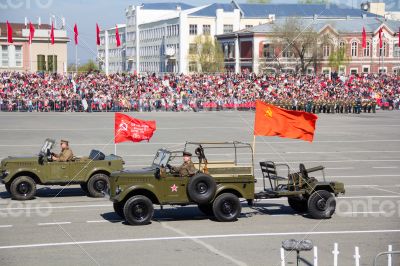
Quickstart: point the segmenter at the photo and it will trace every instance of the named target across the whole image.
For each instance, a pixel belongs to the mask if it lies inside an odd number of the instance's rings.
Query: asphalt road
[[[327,179],[342,181],[346,183],[346,194],[337,199],[337,213],[329,220],[313,220],[304,215],[296,215],[290,208],[285,199],[259,201],[254,208],[249,208],[244,202],[241,218],[235,223],[219,223],[201,213],[196,206],[157,208],[154,219],[150,225],[138,227],[127,226],[115,215],[110,201],[106,199],[96,199],[85,196],[78,186],[64,187],[53,187],[39,186],[38,195],[34,200],[23,202],[11,200],[3,185],[0,186],[0,265],[235,265],[280,265],[280,249],[282,241],[288,239],[310,239],[318,249],[319,265],[333,265],[333,245],[338,242],[339,252],[339,265],[354,265],[355,246],[359,247],[361,265],[371,265],[376,254],[387,250],[390,244],[394,250],[400,250],[400,111],[388,112],[380,111],[376,114],[346,115],[320,114],[314,143],[270,137],[257,137],[255,163],[257,179],[261,177],[261,172],[257,170],[259,160],[270,160],[289,163],[296,171],[301,161],[308,167],[324,165]],[[45,138],[68,139],[75,154],[87,156],[92,148],[101,150],[105,153],[114,153],[113,136],[113,114],[37,113],[0,113],[0,159],[9,155],[36,155]],[[128,168],[137,168],[149,165],[156,150],[161,147],[179,149],[186,140],[197,141],[218,141],[235,140],[251,142],[254,114],[250,112],[204,112],[198,113],[144,113],[131,115],[141,119],[156,120],[158,129],[150,143],[125,143],[117,145],[117,154],[123,156]],[[250,162],[250,155],[244,150],[239,156],[239,162]],[[286,252],[286,263],[295,264],[295,254]],[[230,155],[223,151],[215,151],[215,158],[227,159]],[[312,262],[313,252],[304,252],[304,258]],[[393,256],[393,265],[400,265],[400,256]],[[388,265],[385,256],[379,265]],[[256,189],[261,190],[262,182],[260,178]]]

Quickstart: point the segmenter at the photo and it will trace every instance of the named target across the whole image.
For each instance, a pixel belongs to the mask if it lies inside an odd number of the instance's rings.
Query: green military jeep
[[[5,184],[6,190],[11,194],[13,199],[20,200],[28,200],[34,198],[36,191],[36,184],[49,185],[61,185],[80,184],[82,189],[88,194],[93,197],[103,197],[108,187],[109,182],[108,177],[111,172],[123,169],[124,162],[121,157],[114,155],[105,156],[100,151],[92,150],[91,154],[87,157],[74,157],[72,161],[66,162],[52,161],[51,150],[53,148],[55,141],[47,138],[38,156],[30,157],[9,157],[2,160],[0,167],[0,181]]]
[[[151,166],[138,170],[125,170],[112,173],[110,177],[110,199],[113,203],[114,211],[132,225],[140,225],[149,223],[154,213],[153,204],[164,205],[178,205],[182,206],[196,204],[203,213],[214,216],[219,221],[226,222],[235,221],[241,212],[241,205],[240,198],[246,199],[249,206],[253,205],[254,200],[271,198],[288,197],[289,205],[297,212],[307,212],[311,217],[321,219],[330,218],[334,212],[336,205],[335,196],[345,192],[343,183],[333,182],[319,181],[313,177],[309,177],[309,173],[323,170],[322,166],[306,169],[302,163],[299,172],[291,173],[289,166],[276,164],[272,162],[260,162],[263,179],[264,189],[260,192],[255,193],[255,187],[256,179],[254,173],[253,154],[251,145],[239,142],[209,143],[186,142],[184,151],[195,152],[192,160],[198,172],[192,176],[179,176],[170,165],[182,164],[182,151],[170,151],[166,149],[158,150]],[[289,174],[285,177],[277,176],[278,169],[283,166],[287,166]],[[215,157],[219,160],[207,160],[211,156]],[[246,150],[245,153],[238,154],[238,150]],[[269,179],[270,187],[265,187]],[[215,152],[208,153],[211,149]],[[227,161],[226,158],[233,158]]]

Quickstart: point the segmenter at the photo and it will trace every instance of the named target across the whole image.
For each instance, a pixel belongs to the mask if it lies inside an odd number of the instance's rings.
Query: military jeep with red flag
[[[245,199],[249,205],[253,206],[254,200],[272,198],[287,197],[289,204],[295,212],[305,212],[314,218],[321,219],[330,218],[334,212],[336,204],[335,196],[345,192],[343,183],[337,182],[326,182],[324,175],[322,182],[309,175],[317,171],[323,171],[324,167],[320,166],[306,169],[302,163],[298,172],[291,172],[289,166],[267,161],[260,163],[264,188],[259,192],[255,193],[255,186],[257,181],[254,174],[253,154],[251,144],[233,141],[213,143],[207,142],[187,142],[183,150],[179,151],[173,151],[166,149],[158,150],[152,163],[149,167],[137,170],[125,170],[113,172],[110,177],[110,199],[113,203],[115,212],[132,225],[148,224],[152,219],[154,212],[154,205],[197,205],[200,210],[207,215],[214,216],[218,221],[225,222],[235,221],[241,213],[242,204],[239,199]],[[195,169],[194,174],[182,175],[169,165],[182,164],[183,152],[193,154],[192,162]],[[278,175],[279,167],[287,167],[287,176]],[[269,182],[270,187],[266,188]]]
[[[102,152],[93,149],[88,157],[74,157],[71,162],[52,161],[51,150],[54,145],[55,141],[47,138],[38,155],[25,157],[9,157],[2,160],[0,166],[0,182],[5,184],[6,190],[11,194],[13,199],[20,200],[28,200],[33,198],[36,193],[36,185],[68,185],[79,184],[84,192],[93,197],[103,197],[108,187],[109,181],[108,177],[112,171],[122,170],[124,162],[121,157],[114,155],[105,156]]]

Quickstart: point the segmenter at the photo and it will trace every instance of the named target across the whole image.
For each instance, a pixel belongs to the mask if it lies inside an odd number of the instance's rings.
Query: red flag
[[[96,44],[99,45],[100,45],[100,29],[97,23],[96,24]]]
[[[312,142],[314,135],[316,120],[319,118],[315,115],[307,112],[285,110],[258,100],[256,103],[256,111],[254,129],[254,136],[277,136],[286,138],[301,139]]]
[[[9,22],[8,23],[8,19],[6,23],[7,25],[7,31],[8,43],[13,43],[13,39],[12,34],[13,36],[13,30]]]
[[[52,22],[50,34],[50,41],[53,46],[55,42],[54,33],[54,27],[53,22]]]
[[[367,37],[365,29],[365,27],[363,27],[362,36],[362,48],[365,48],[363,49],[367,48]]]
[[[116,32],[115,30],[116,38],[116,45],[118,48],[121,44],[119,33],[118,27],[116,24]]]
[[[156,129],[156,121],[146,121],[137,119],[124,114],[119,113],[115,113],[115,120],[114,143],[118,143],[127,141],[138,142],[145,140],[149,141],[153,135],[153,134]]]
[[[76,23],[75,22],[74,29],[74,35],[75,45],[78,45],[78,28]]]
[[[382,48],[383,45],[382,40],[382,28],[380,28],[379,31],[379,48]]]
[[[35,29],[32,23],[30,21],[29,26],[29,32],[30,30],[29,35],[29,44],[32,44],[32,41],[34,37]]]

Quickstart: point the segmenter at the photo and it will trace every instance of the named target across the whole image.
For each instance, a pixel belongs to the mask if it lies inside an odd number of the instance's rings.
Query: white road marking
[[[58,225],[71,224],[71,222],[53,222],[49,223],[38,223],[38,226],[42,226],[53,225]]]
[[[328,167],[324,169],[328,170],[347,170],[354,169],[354,167]]]
[[[8,228],[13,227],[13,225],[0,225],[0,228]]]
[[[35,207],[24,207],[6,208],[0,208],[0,212],[2,210],[26,210],[45,209],[57,209],[76,208],[82,208],[101,207],[109,207],[113,205],[109,204],[105,204],[103,205],[79,205],[61,206],[45,206],[39,207],[41,206]],[[49,202],[48,204],[50,204]]]
[[[86,221],[86,223],[100,223],[115,222],[120,222],[124,220],[93,220],[91,221]]]
[[[203,241],[199,239],[193,238],[191,238],[191,240],[200,245],[204,247],[213,253],[218,255],[228,260],[237,265],[242,266],[247,265],[247,264],[234,258],[212,246],[213,245],[208,244]],[[178,229],[174,228],[170,226],[165,223],[161,223],[161,225],[165,228],[174,232],[184,237],[190,237],[189,235],[182,231]]]
[[[381,191],[390,193],[398,195],[400,195],[400,193],[393,191],[380,188],[376,187],[371,187],[374,189]]]
[[[166,237],[144,238],[118,239],[87,241],[66,242],[44,243],[30,244],[18,245],[0,246],[0,249],[8,249],[31,248],[46,247],[79,245],[96,244],[126,243],[140,242],[157,241],[191,240],[194,239],[214,239],[237,238],[260,237],[288,236],[301,235],[344,235],[367,234],[385,234],[400,233],[400,229],[390,230],[372,230],[338,231],[325,231],[303,232],[288,232],[266,233],[233,234],[217,235],[205,235],[189,236]]]
[[[369,212],[340,212],[340,214],[348,215],[359,214],[383,214],[387,212],[381,211],[371,211]]]
[[[399,167],[393,166],[384,166],[380,167],[371,167],[374,169],[396,169]]]

